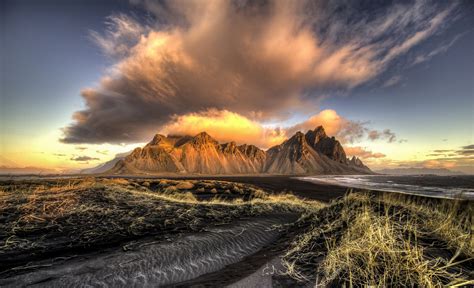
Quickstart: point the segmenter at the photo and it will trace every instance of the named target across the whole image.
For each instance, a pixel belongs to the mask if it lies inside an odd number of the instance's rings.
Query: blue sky
[[[81,89],[97,81],[106,67],[107,61],[90,39],[89,30],[100,29],[104,24],[104,20],[111,12],[110,5],[93,5],[93,1],[89,1],[89,5],[79,4],[79,1],[70,1],[77,4],[60,5],[61,1],[49,2],[45,1],[7,1],[3,3],[4,22],[3,37],[4,61],[2,66],[4,73],[3,80],[4,88],[2,100],[7,109],[2,109],[2,121],[6,122],[8,127],[15,127],[8,132],[26,135],[33,133],[43,133],[47,129],[55,129],[70,120],[72,112],[82,106],[82,100],[78,95]]]
[[[473,142],[473,136],[474,86],[473,82],[474,68],[474,58],[471,53],[474,49],[474,29],[467,26],[472,20],[456,26],[414,50],[412,54],[425,53],[426,49],[433,49],[453,39],[463,31],[460,37],[446,52],[438,54],[426,62],[406,68],[407,59],[401,59],[402,67],[394,67],[382,75],[373,83],[359,87],[339,97],[329,98],[322,103],[323,108],[333,108],[350,119],[370,120],[373,125],[380,128],[388,127],[397,132],[405,138],[422,137],[431,142],[439,142],[446,138],[456,141],[463,138],[460,143],[467,145]],[[401,80],[392,86],[383,88],[383,83],[397,75]]]

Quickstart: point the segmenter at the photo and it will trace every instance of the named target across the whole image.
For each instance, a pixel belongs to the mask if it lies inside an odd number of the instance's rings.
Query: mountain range
[[[15,167],[0,165],[0,175],[40,175],[57,174],[61,174],[61,171],[57,170],[39,167],[30,166],[24,167]]]
[[[194,136],[166,136],[159,134],[155,135],[151,142],[142,148],[137,148],[128,155],[122,159],[118,159],[112,169],[108,170],[106,174],[156,174],[171,173],[217,175],[256,174],[296,175],[313,174],[369,174],[373,172],[356,157],[348,159],[340,142],[333,137],[328,137],[322,125],[306,133],[298,132],[286,141],[265,151],[253,145],[246,144],[238,145],[234,142],[220,143],[204,131]]]

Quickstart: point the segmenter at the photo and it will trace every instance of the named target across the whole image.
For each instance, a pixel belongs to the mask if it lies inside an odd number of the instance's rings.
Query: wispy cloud
[[[131,17],[121,14],[108,17],[106,33],[93,32],[92,37],[102,49],[116,61],[97,87],[84,89],[81,94],[86,103],[86,108],[73,114],[74,123],[64,129],[63,143],[111,143],[134,142],[145,140],[173,117],[205,112],[209,109],[225,110],[237,113],[254,121],[261,121],[283,117],[293,111],[308,111],[316,97],[302,97],[306,92],[316,89],[350,89],[379,75],[396,59],[441,29],[455,9],[455,4],[446,4],[428,1],[417,1],[406,4],[372,4],[374,9],[362,10],[356,1],[333,2],[317,1],[270,1],[262,3],[241,1],[197,1],[184,1],[142,2],[156,19],[145,24]]]
[[[101,160],[99,158],[87,156],[76,156],[74,157],[73,157],[69,160],[80,162],[85,162],[97,160]]]
[[[65,157],[68,155],[61,153],[55,153],[52,155],[59,157]]]
[[[368,138],[373,141],[381,139],[385,140],[389,143],[392,143],[396,141],[396,134],[389,129],[385,129],[382,131],[372,130],[368,132]]]
[[[474,155],[474,144],[472,145],[463,146],[462,149],[457,151],[458,154],[462,155],[466,155],[471,156],[469,155]]]
[[[460,147],[457,149],[436,149],[426,155],[430,159],[413,163],[412,165],[416,164],[424,167],[435,168],[460,168],[469,173],[474,173],[474,144]]]
[[[95,31],[91,31],[90,35],[92,39],[104,52],[108,56],[115,58],[120,58],[128,56],[131,51],[130,47],[131,47],[137,44],[140,38],[149,28],[140,23],[133,18],[124,14],[117,14],[108,17],[105,23],[107,27],[104,34],[101,34]]]
[[[468,145],[460,147],[460,149],[438,149],[434,150],[429,154],[426,156],[445,156],[445,157],[449,156],[453,157],[458,156],[462,156],[460,157],[474,155],[474,144],[470,145]]]
[[[429,61],[432,58],[439,54],[444,53],[449,50],[449,48],[455,44],[464,34],[465,33],[461,33],[461,34],[456,35],[452,40],[438,47],[427,53],[418,55],[414,60],[412,64],[413,65],[414,65]]]
[[[390,157],[375,159],[377,158],[366,159],[369,161],[363,161],[369,164],[371,168],[415,168],[444,168],[470,174],[474,174],[474,145],[467,145],[465,146],[453,149],[435,149],[425,155],[424,159],[419,160],[415,159],[411,160],[401,160],[391,159]]]
[[[401,80],[402,79],[400,75],[396,75],[390,78],[385,82],[384,83],[382,86],[385,88],[393,86],[399,83]]]

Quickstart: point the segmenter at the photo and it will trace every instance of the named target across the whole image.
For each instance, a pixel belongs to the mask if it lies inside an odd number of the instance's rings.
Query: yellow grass
[[[454,270],[461,262],[472,261],[472,232],[472,203],[447,200],[429,201],[393,194],[386,194],[376,197],[365,194],[351,194],[326,208],[333,211],[340,209],[339,214],[327,222],[316,219],[322,215],[314,216],[314,225],[305,233],[298,238],[284,257],[289,275],[301,281],[308,281],[314,278],[321,286],[346,284],[350,286],[368,286],[385,287],[394,285],[428,287],[463,286],[474,283],[465,273],[455,272],[460,270]],[[454,251],[454,256],[449,259],[432,256],[426,253],[427,246],[422,243],[421,239],[436,237],[447,244],[445,248]],[[323,241],[325,247],[318,246],[318,241]],[[461,261],[456,258],[461,255],[465,256]],[[323,258],[319,261],[312,261],[318,257]]]

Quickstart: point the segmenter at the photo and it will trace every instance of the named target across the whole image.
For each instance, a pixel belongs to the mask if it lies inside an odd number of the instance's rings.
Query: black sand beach
[[[340,186],[313,183],[286,176],[264,176],[260,177],[242,176],[237,176],[231,177],[217,177],[205,178],[210,179],[235,182],[249,184],[256,186],[265,190],[275,192],[273,193],[290,192],[301,198],[321,201],[326,202],[342,197],[346,194],[348,189]]]

